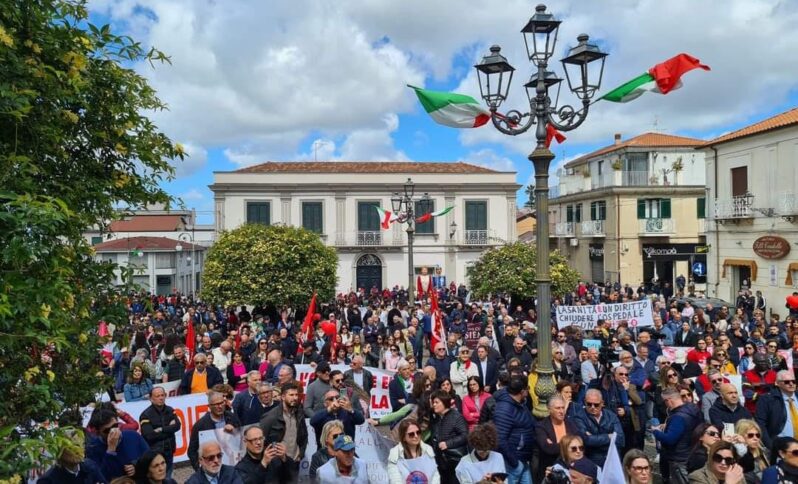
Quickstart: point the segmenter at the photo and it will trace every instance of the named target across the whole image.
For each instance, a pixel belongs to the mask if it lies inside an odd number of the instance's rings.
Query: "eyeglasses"
[[[342,383],[343,381],[343,379],[335,379],[334,378],[333,383]]]
[[[688,398],[692,398],[692,395],[688,393],[681,393],[680,396],[684,399]]]
[[[669,373],[668,372],[667,377],[672,378],[674,377],[678,377],[678,374],[673,373]]]
[[[256,443],[265,441],[265,437],[261,436],[256,438],[246,439],[247,442],[251,442]]]
[[[616,375],[619,376],[626,376],[629,374],[626,372],[617,372]]]
[[[729,466],[734,464],[736,462],[735,461],[734,457],[725,457],[718,454],[713,455],[713,462]]]
[[[720,436],[719,432],[718,432],[714,430],[708,430],[704,433],[712,437],[718,437]]]
[[[631,469],[636,472],[650,472],[651,470],[651,466],[647,465],[645,466],[631,466]]]
[[[752,438],[761,438],[761,434],[757,432],[750,432],[746,434],[747,438],[751,439]]]
[[[722,383],[722,379],[713,379],[715,380],[711,380],[711,382],[714,386],[714,384],[718,384]]]
[[[796,384],[796,380],[781,380],[781,383],[786,385],[787,384]]]
[[[221,453],[203,457],[203,460],[210,461],[221,460],[223,456],[223,454]]]
[[[601,407],[601,403],[594,403],[586,402],[585,405],[587,407],[597,408]]]
[[[563,354],[563,352],[561,351],[555,351],[555,354]]]
[[[414,438],[420,436],[420,432],[418,431],[415,431],[411,432],[407,432],[406,435],[408,437]]]
[[[583,452],[584,450],[584,446],[572,446],[568,449],[572,452]]]

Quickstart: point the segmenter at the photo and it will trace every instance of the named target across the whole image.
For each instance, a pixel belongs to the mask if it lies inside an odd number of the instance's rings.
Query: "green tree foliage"
[[[317,292],[320,301],[330,300],[334,296],[338,258],[334,248],[325,246],[317,234],[301,228],[285,226],[266,226],[258,224],[248,224],[228,232],[223,233],[210,249],[204,267],[201,296],[203,300],[215,304],[233,305],[261,303],[266,305],[304,307],[309,304],[313,291]]]
[[[536,205],[535,194],[535,187],[534,183],[530,183],[525,189],[525,194],[527,195],[528,199],[524,206],[528,208],[534,209]]]
[[[55,456],[66,439],[63,426],[53,431],[47,426],[73,415],[105,386],[99,367],[96,330],[99,318],[123,326],[127,321],[124,305],[111,284],[115,266],[98,262],[81,234],[93,225],[108,223],[117,215],[117,206],[139,207],[156,202],[168,203],[171,199],[158,185],[173,174],[169,162],[183,154],[143,113],[165,108],[143,77],[123,65],[166,59],[158,50],[147,51],[132,39],[114,35],[108,26],[98,28],[89,24],[84,0],[5,1],[0,9],[0,230],[0,438],[0,479],[22,475],[34,465],[47,465],[42,455]]]
[[[535,282],[536,272],[536,247],[526,243],[517,242],[488,250],[480,258],[475,264],[469,278],[470,286],[476,297],[484,297],[490,294],[509,294],[516,298],[527,299],[535,296],[537,291]],[[550,253],[550,274],[552,282],[552,295],[559,296],[571,291],[577,286],[580,277],[580,273],[570,267],[566,258],[556,250]]]

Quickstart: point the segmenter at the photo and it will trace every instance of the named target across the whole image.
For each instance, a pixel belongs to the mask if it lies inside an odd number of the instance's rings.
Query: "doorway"
[[[376,287],[380,292],[383,288],[382,283],[382,262],[375,254],[365,254],[358,259],[356,265],[356,287],[365,289],[366,293],[370,291],[372,287]]]

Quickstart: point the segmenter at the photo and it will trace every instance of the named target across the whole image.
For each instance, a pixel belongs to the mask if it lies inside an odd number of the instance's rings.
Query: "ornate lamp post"
[[[407,225],[406,231],[408,238],[408,302],[411,307],[415,302],[414,292],[415,286],[414,277],[413,247],[415,228],[415,202],[414,198],[415,192],[415,185],[409,177],[403,187],[403,194],[395,192],[391,198],[392,208],[394,213],[401,214],[399,222]],[[431,199],[428,193],[425,193],[419,200],[421,213],[426,213],[431,209]]]
[[[506,101],[514,70],[502,54],[499,45],[492,46],[489,53],[476,66],[481,96],[489,108],[493,125],[502,133],[514,136],[524,133],[535,125],[536,147],[528,158],[533,163],[535,171],[535,198],[538,217],[536,229],[537,258],[536,265],[537,304],[539,326],[536,394],[540,397],[539,404],[534,410],[534,414],[540,417],[548,415],[547,400],[555,391],[553,376],[551,344],[551,284],[549,264],[548,182],[550,164],[555,155],[546,146],[547,124],[560,131],[570,131],[581,125],[587,117],[590,101],[600,87],[606,54],[590,41],[587,34],[577,36],[578,44],[570,50],[562,62],[569,88],[581,101],[582,107],[578,110],[569,105],[557,106],[562,79],[547,69],[549,60],[554,53],[560,21],[546,11],[546,6],[541,4],[522,30],[529,60],[537,67],[525,86],[530,110],[525,113],[513,109],[503,116],[496,111]],[[548,91],[556,87],[557,91],[553,101]]]
[[[195,290],[195,250],[194,239],[193,235],[187,232],[185,232],[178,235],[178,241],[186,241],[190,241],[191,245],[191,281],[189,285],[190,290],[193,297],[196,297]],[[184,246],[178,242],[175,248],[177,252],[182,252]]]

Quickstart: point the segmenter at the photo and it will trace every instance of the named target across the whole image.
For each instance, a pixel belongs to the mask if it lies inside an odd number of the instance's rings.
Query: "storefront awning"
[[[792,275],[794,271],[798,271],[798,262],[793,262],[788,265],[786,278],[785,283],[788,287],[793,285],[793,280]]]
[[[742,267],[749,267],[751,274],[751,280],[754,281],[757,279],[757,272],[758,268],[756,262],[752,260],[740,259],[727,259],[723,261],[723,266],[722,277],[725,278],[726,276],[726,270],[727,266]]]

